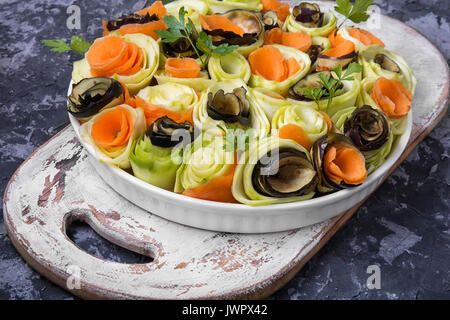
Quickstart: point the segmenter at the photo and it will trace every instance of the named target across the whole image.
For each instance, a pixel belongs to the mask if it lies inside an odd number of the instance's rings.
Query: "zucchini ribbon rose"
[[[339,133],[343,133],[344,125],[345,121],[350,117],[356,108],[357,107],[352,106],[350,107],[344,108],[339,110],[335,112],[331,118],[331,120]]]
[[[269,121],[272,121],[272,119],[277,110],[281,108],[290,104],[284,97],[268,89],[262,88],[251,88],[250,90],[257,102],[259,104],[266,115]]]
[[[246,1],[238,0],[204,0],[208,5],[211,13],[224,13],[233,9],[241,9],[255,11],[260,11],[264,8],[260,0],[250,0]]]
[[[201,28],[199,17],[199,15],[205,15],[208,13],[209,9],[208,5],[205,1],[201,0],[178,0],[170,2],[165,5],[168,14],[173,16],[178,17],[179,11],[181,7],[185,7],[184,8],[186,12],[186,19],[190,18],[194,24],[197,30],[200,30]]]
[[[255,206],[300,201],[312,198],[317,182],[317,175],[314,169],[309,152],[304,147],[293,141],[272,136],[250,142],[249,149],[240,160],[235,172],[232,189],[234,198],[244,204]]]
[[[218,46],[223,44],[236,45],[240,46],[235,50],[246,57],[253,51],[260,47],[264,41],[264,27],[259,14],[258,13],[246,10],[234,9],[222,14],[209,15],[205,16],[200,16],[200,20],[203,30],[211,39],[214,46]]]
[[[96,39],[86,54],[84,59],[75,62],[72,77],[73,82],[76,83],[85,78],[90,78],[94,76],[102,76],[111,77],[126,85],[131,95],[135,94],[141,89],[147,86],[150,82],[159,65],[159,47],[156,41],[152,37],[142,34],[129,34],[122,36],[117,36],[112,34],[102,38]]]
[[[144,113],[140,107],[136,109],[126,104],[123,104],[112,108],[104,110],[94,116],[87,122],[81,125],[80,130],[80,135],[83,140],[94,148],[97,158],[102,162],[125,169],[130,168],[129,156],[134,141],[144,132],[146,127]]]
[[[267,45],[253,52],[249,56],[249,60],[252,72],[252,75],[249,82],[250,88],[263,87],[284,96],[286,95],[290,87],[302,78],[309,72],[311,61],[307,54],[294,48],[275,44],[273,45]]]
[[[193,123],[192,115],[194,106],[199,100],[197,93],[190,87],[181,84],[173,83],[167,83],[162,85],[150,86],[141,90],[136,97],[136,106],[142,108],[144,111],[147,122],[149,125],[161,117],[167,116],[176,122],[182,122],[189,121],[192,125]]]
[[[326,37],[335,29],[337,21],[336,17],[331,10],[326,13],[321,13],[319,5],[306,2],[303,2],[293,8],[292,13],[287,17],[283,26],[283,29],[290,32],[305,31],[313,37],[320,36]]]
[[[315,142],[312,149],[312,154],[314,165],[319,177],[318,191],[322,193],[327,193],[337,191],[341,189],[353,187],[362,184],[366,179],[368,174],[366,168],[365,159],[362,153],[355,147],[350,139],[341,134],[333,133],[329,133]]]
[[[392,80],[393,79],[400,81],[414,96],[417,80],[413,72],[409,67],[405,59],[398,54],[394,52],[386,50],[379,45],[371,45],[359,53],[358,61],[363,67],[363,72],[364,78],[371,77],[377,78],[382,77]]]
[[[385,46],[383,42],[378,38],[368,31],[359,28],[343,27],[338,30],[333,32],[332,38],[334,37],[335,41],[336,41],[335,45],[339,44],[342,41],[350,41],[354,44],[357,51],[359,52],[365,50],[367,46],[376,45],[383,47]]]
[[[246,128],[252,128],[260,137],[269,134],[270,128],[270,124],[263,110],[242,80],[236,79],[232,80],[219,82],[207,90],[202,96],[199,101],[194,107],[194,112],[193,117],[195,126],[214,135],[222,135],[223,133],[220,127],[225,127],[228,125],[235,125]]]
[[[203,133],[192,143],[185,150],[183,156],[183,162],[177,171],[174,191],[192,197],[207,200],[225,202],[236,202],[232,194],[231,189],[236,163],[235,154],[234,150],[227,150],[224,138]]]
[[[379,167],[383,163],[390,152],[394,138],[388,120],[382,111],[367,105],[363,105],[363,106],[356,108],[350,116],[345,122],[343,130],[344,134],[351,139],[354,144],[364,155],[366,162],[366,167],[369,173],[369,174]]]
[[[360,92],[361,84],[356,75],[354,80],[343,80],[340,89],[343,90],[341,94],[333,98],[328,115],[333,118],[334,114],[339,111],[354,106]],[[306,97],[302,91],[302,88],[309,87],[319,87],[320,78],[319,74],[324,73],[326,76],[331,77],[332,73],[328,71],[322,71],[322,72],[312,73],[296,83],[289,89],[288,97],[288,101],[298,105],[317,109],[317,104],[312,100]],[[328,100],[327,94],[319,102],[319,111],[326,111]]]
[[[384,78],[365,78],[361,83],[361,88],[357,103],[360,105],[365,104],[382,110],[389,119],[392,132],[394,136],[401,135],[405,131],[407,119],[407,115],[411,109],[412,97],[413,97],[412,93],[397,80],[391,80]]]
[[[198,92],[201,92],[206,90],[217,82],[211,79],[210,79],[207,73],[203,71],[199,72],[198,76],[194,78],[181,78],[173,77],[165,70],[160,70],[155,74],[155,78],[160,86],[169,83],[174,83],[182,85],[188,86]]]
[[[222,81],[234,79],[242,79],[246,84],[250,78],[251,74],[250,66],[247,60],[240,53],[236,52],[231,53],[223,56],[213,56],[209,59],[208,66],[208,70],[210,75],[212,79],[218,81]]]
[[[73,84],[71,94],[67,97],[68,103],[68,110],[73,116],[82,121],[87,121],[94,115],[103,110],[125,103],[125,100],[128,98],[126,90],[119,82],[111,78],[103,77],[95,77],[81,80],[78,84]]]
[[[181,163],[182,157],[183,146],[192,142],[193,126],[189,122],[177,123],[166,116],[158,119],[149,126],[145,134],[141,135],[133,145],[132,150],[129,157],[133,173],[136,177],[151,184],[173,192],[175,182],[176,172]]]
[[[279,137],[285,139],[292,139],[307,149],[310,150],[314,142],[321,137],[327,134],[331,129],[327,120],[328,116],[324,113],[318,111],[312,108],[298,105],[291,104],[291,105],[280,108],[275,114],[272,120],[272,133],[277,132]]]

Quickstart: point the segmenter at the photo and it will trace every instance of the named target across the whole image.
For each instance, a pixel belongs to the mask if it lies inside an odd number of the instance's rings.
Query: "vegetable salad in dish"
[[[80,136],[85,143],[92,146],[99,161],[123,169],[149,184],[186,196],[205,200],[258,206],[307,200],[344,189],[361,185],[389,156],[396,139],[404,133],[416,86],[416,78],[404,58],[388,49],[390,44],[383,42],[382,35],[360,28],[357,24],[368,19],[367,10],[373,0],[338,0],[333,10],[324,11],[317,3],[299,1],[294,7],[277,0],[178,0],[163,4],[160,0],[141,10],[102,22],[103,36],[90,43],[85,41],[73,51],[83,52],[84,59],[74,62],[71,93],[68,98],[68,113],[80,122]],[[45,40],[45,44],[60,52],[72,49],[67,45],[61,50],[59,41]],[[345,17],[344,21],[338,21],[336,11]]]

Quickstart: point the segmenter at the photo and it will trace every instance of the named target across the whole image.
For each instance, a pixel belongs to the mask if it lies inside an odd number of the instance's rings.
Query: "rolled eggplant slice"
[[[358,61],[363,67],[363,74],[364,78],[372,77],[374,78],[383,77],[389,79],[394,79],[400,81],[414,96],[417,80],[414,73],[408,65],[405,59],[395,52],[389,51],[378,45],[372,45],[367,47],[359,53]]]
[[[364,182],[368,175],[364,155],[353,145],[352,141],[342,134],[334,133],[330,133],[315,142],[312,149],[312,154],[314,167],[318,174],[319,178],[318,191],[322,193],[328,193],[357,186]]]
[[[73,84],[71,94],[67,97],[68,103],[68,111],[76,118],[83,121],[87,121],[94,115],[101,111],[124,103],[125,101],[125,93],[120,83],[112,78],[102,77],[95,77],[81,80],[78,84]]]
[[[149,126],[146,132],[146,136],[149,138],[152,145],[163,148],[171,148],[177,146],[183,147],[189,144],[193,141],[194,132],[194,128],[192,124],[187,121],[178,123],[171,119],[167,116],[162,116],[164,117],[159,118]]]
[[[235,199],[242,203],[253,206],[275,204],[299,201],[310,199],[314,196],[314,191],[317,184],[317,173],[315,172],[309,152],[304,148],[292,140],[281,139],[272,136],[262,139],[253,141],[250,145],[249,149],[240,160],[235,172],[232,189],[233,195]]]
[[[259,13],[253,11],[238,9],[234,9],[221,14],[242,30],[243,34],[237,34],[232,31],[226,31],[222,29],[218,29],[212,30],[204,26],[204,30],[210,37],[215,47],[223,44],[234,45],[238,45],[236,51],[246,57],[253,51],[259,48],[264,43],[264,26]]]
[[[182,164],[177,171],[174,192],[181,193],[194,197],[209,200],[219,201],[224,200],[230,202],[234,202],[231,194],[231,183],[220,183],[214,184],[212,181],[234,174],[235,160],[235,154],[234,150],[227,150],[224,137],[214,136],[202,132],[184,151]],[[205,186],[208,182],[209,189],[203,193],[201,191],[202,186]],[[225,199],[220,199],[220,194],[229,194]],[[229,188],[229,190],[219,190],[222,188]],[[230,182],[233,177],[229,177]]]
[[[173,16],[178,17],[179,9],[182,7],[184,7],[186,11],[186,19],[191,19],[195,26],[198,32],[201,30],[200,20],[199,19],[199,15],[205,15],[209,12],[209,7],[206,1],[198,0],[175,0],[177,1],[172,1],[164,5],[168,14]]]
[[[292,10],[292,15],[294,16],[296,21],[305,27],[312,28],[317,28],[322,25],[323,15],[320,10],[320,6],[317,4],[306,2],[302,2],[295,6]]]
[[[266,31],[270,30],[274,28],[281,28],[282,26],[278,18],[278,16],[277,12],[272,10],[269,10],[262,14],[261,18],[264,25],[264,30]]]
[[[113,78],[126,85],[131,95],[136,94],[141,89],[145,87],[149,84],[158,68],[160,57],[160,49],[158,44],[152,37],[142,34],[125,34],[122,38],[127,41],[136,44],[143,52],[143,60],[141,69],[134,74],[127,76],[115,74],[111,76]],[[86,58],[75,62],[74,65],[72,75],[72,82],[77,83],[83,79],[92,77],[90,66]]]
[[[334,114],[341,110],[351,107],[354,107],[360,92],[361,83],[355,75],[355,79],[350,81],[342,81],[342,86],[343,93],[333,98],[328,115],[333,119]],[[319,78],[317,73],[314,73],[307,76],[304,82],[300,81],[291,88],[290,93],[287,100],[294,104],[317,109],[320,111],[326,111],[328,100],[327,96],[319,101],[319,109],[315,101],[310,101],[302,96],[301,90],[296,89],[307,86],[311,87],[318,86],[317,82]]]
[[[215,14],[224,13],[231,10],[236,9],[240,9],[247,10],[256,11],[258,12],[262,10],[263,6],[261,0],[238,1],[228,0],[203,0],[208,4],[209,8],[211,14]]]
[[[316,62],[320,54],[325,51],[331,48],[331,44],[330,40],[326,37],[322,37],[318,36],[316,37],[312,37],[312,44],[311,46],[306,53],[308,54],[311,60],[312,67],[311,68],[312,70],[316,70]]]
[[[195,30],[193,30],[189,37],[189,39],[185,38],[180,38],[172,42],[160,42],[162,55],[161,54],[160,67],[164,67],[167,57],[182,58],[197,58],[197,55],[191,43],[196,43],[198,36],[198,32]],[[185,34],[183,30],[182,34]]]
[[[384,113],[379,109],[367,105],[363,105],[355,109],[348,119],[345,121],[343,130],[345,135],[350,138],[356,147],[361,151],[372,151],[381,148],[388,140],[391,134],[390,125],[388,120]]]
[[[218,81],[223,81],[235,79],[242,79],[246,84],[250,78],[251,73],[250,65],[243,55],[237,52],[233,52],[224,56],[213,56],[209,59],[208,66],[208,70],[210,75],[213,80]]]
[[[277,44],[273,44],[272,46],[279,50],[286,60],[287,59],[294,58],[297,62],[299,64],[300,68],[296,73],[284,80],[280,82],[272,80],[268,80],[261,76],[260,75],[252,74],[249,81],[249,86],[253,88],[264,88],[272,91],[283,96],[286,96],[290,87],[296,83],[301,79],[307,75],[310,69],[311,63],[309,56],[305,53],[301,51],[294,48],[281,45]],[[270,64],[270,61],[266,62]]]
[[[323,136],[326,135],[329,129],[324,115],[315,109],[309,107],[291,104],[291,105],[280,108],[274,115],[272,119],[272,133],[276,132],[284,126],[290,124],[294,124],[300,127],[303,131],[303,133],[307,135],[311,144]]]
[[[183,150],[183,146],[187,143],[191,143],[193,132],[193,126],[189,123],[177,123],[166,116],[155,121],[147,130],[145,134],[141,135],[133,145],[129,158],[134,175],[138,178],[151,184],[173,192],[176,176],[176,172],[181,163]]]
[[[262,88],[251,88],[250,91],[253,95],[258,103],[261,107],[270,122],[271,122],[274,115],[280,108],[291,105],[284,97],[268,89]]]
[[[319,36],[322,37],[326,37],[336,28],[337,18],[331,10],[323,14],[323,16],[318,27],[311,27],[313,26],[307,27],[308,23],[304,24],[296,20],[296,18],[293,13],[287,17],[282,28],[286,31],[293,32],[303,31],[308,33],[311,37],[315,37]]]
[[[130,168],[129,155],[132,149],[133,143],[145,130],[146,124],[144,113],[142,109],[138,108],[137,109],[125,104],[123,104],[112,108],[106,109],[95,115],[87,122],[81,125],[80,130],[80,135],[83,141],[92,146],[98,159],[102,162],[124,169]]]
[[[239,9],[235,9],[223,13],[222,16],[228,19],[232,23],[238,27],[243,31],[242,35],[234,33],[233,31],[226,31],[222,29],[210,30],[209,28],[203,30],[211,37],[213,44],[217,46],[223,44],[244,46],[248,46],[256,42],[264,32],[264,27],[260,15],[252,11]]]
[[[352,51],[352,52],[336,57],[327,55],[327,52],[323,52],[319,54],[317,59],[316,62],[316,70],[332,70],[340,65],[344,68],[346,68],[351,62],[356,61],[357,57],[357,55],[356,51]],[[333,50],[329,50],[328,52],[329,52]]]
[[[204,131],[208,131],[210,134],[222,136],[223,132],[219,127],[223,128],[229,125],[235,125],[245,128],[252,128],[258,136],[262,137],[268,135],[270,130],[270,124],[264,112],[253,95],[251,93],[249,89],[241,79],[218,82],[201,95],[200,101],[194,107],[193,117],[195,126]]]
[[[377,103],[372,99],[371,95],[375,82],[378,78],[371,77],[361,80],[361,87],[359,95],[357,101],[357,105],[368,105],[379,110],[381,110]],[[407,115],[402,118],[396,119],[392,118],[388,118],[390,124],[390,128],[394,136],[402,135],[406,129]]]

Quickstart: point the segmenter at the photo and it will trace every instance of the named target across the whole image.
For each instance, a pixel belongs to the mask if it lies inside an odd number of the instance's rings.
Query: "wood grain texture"
[[[146,212],[123,199],[101,180],[90,164],[86,153],[78,142],[72,129],[66,128],[33,153],[21,166],[11,179],[4,196],[4,220],[11,241],[28,263],[40,273],[67,290],[66,283],[71,265],[79,267],[80,271],[81,288],[69,290],[82,298],[145,299],[263,298],[277,290],[293,277],[298,271],[340,228],[356,211],[359,205],[333,219],[311,226],[286,232],[251,235],[219,233],[196,229],[173,223]],[[410,143],[401,158],[391,170],[393,171],[434,127],[446,112],[448,101],[448,69],[445,61],[431,44],[427,43],[423,54],[410,61],[419,78],[417,97],[435,93],[440,93],[423,101],[430,102],[424,105],[415,103],[413,107],[414,123]],[[145,264],[124,264],[102,260],[91,255],[78,248],[66,235],[66,227],[74,220],[85,221],[102,236],[112,242],[136,252],[153,257],[155,261]],[[404,38],[420,36],[413,29],[404,26]],[[421,75],[429,73],[430,77],[424,80]],[[396,24],[400,22],[384,17]]]

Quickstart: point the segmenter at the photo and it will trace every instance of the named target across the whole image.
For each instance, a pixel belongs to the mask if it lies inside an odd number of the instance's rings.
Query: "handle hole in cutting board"
[[[81,221],[76,220],[67,225],[66,233],[70,240],[74,242],[78,247],[92,255],[102,259],[114,262],[129,264],[144,264],[152,262],[152,258],[126,249],[110,242],[106,240],[99,235],[86,223]]]

